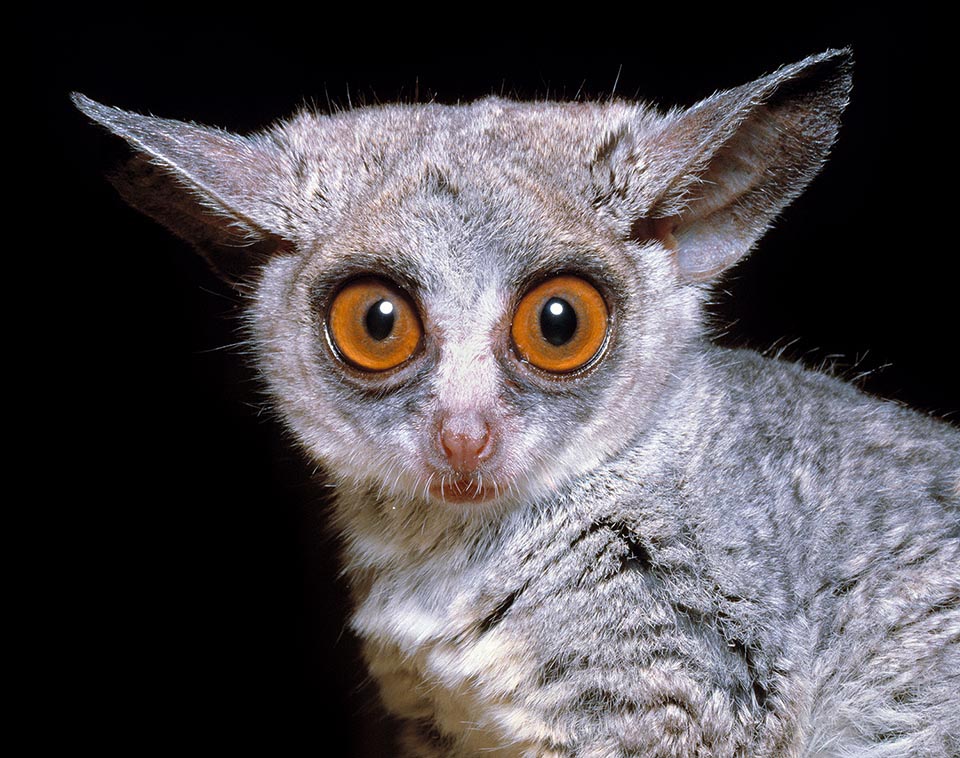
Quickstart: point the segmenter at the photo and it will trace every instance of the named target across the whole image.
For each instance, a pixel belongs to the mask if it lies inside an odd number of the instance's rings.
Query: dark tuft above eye
[[[543,370],[560,374],[577,370],[591,361],[600,350],[605,340],[608,323],[608,313],[604,299],[594,286],[585,280],[572,275],[561,275],[543,282],[532,289],[521,299],[514,316],[511,332],[516,350],[522,359]]]
[[[361,278],[347,283],[335,296],[330,306],[327,321],[328,333],[341,356],[349,363],[360,369],[373,372],[385,371],[396,367],[408,360],[417,352],[422,336],[422,329],[415,307],[407,296],[396,286],[389,282],[373,278]]]

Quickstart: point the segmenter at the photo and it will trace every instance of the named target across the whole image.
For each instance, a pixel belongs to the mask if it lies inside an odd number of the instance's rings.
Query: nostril
[[[440,447],[454,470],[462,474],[472,474],[478,469],[480,462],[488,458],[491,451],[491,430],[489,424],[478,417],[464,416],[449,416],[441,421],[439,432]]]

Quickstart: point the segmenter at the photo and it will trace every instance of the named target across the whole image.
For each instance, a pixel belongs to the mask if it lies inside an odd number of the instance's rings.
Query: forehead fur
[[[537,272],[564,269],[574,263],[581,269],[599,268],[602,259],[616,268],[623,264],[622,256],[605,256],[618,242],[595,205],[592,171],[610,138],[624,123],[653,123],[658,117],[637,104],[518,103],[492,98],[466,106],[419,105],[370,108],[328,116],[306,113],[276,127],[269,135],[287,152],[296,172],[295,191],[283,198],[296,222],[291,232],[306,252],[316,257],[306,265],[326,273],[346,263],[375,270],[393,270],[427,290],[448,288],[452,283],[465,297],[496,281],[513,286]]]
[[[398,196],[419,191],[457,196],[467,192],[482,200],[508,201],[503,192],[512,186],[528,195],[556,203],[580,201],[590,204],[591,166],[603,157],[604,145],[630,125],[633,131],[655,126],[663,117],[639,104],[521,103],[490,97],[467,106],[421,105],[392,105],[362,109],[327,116],[306,112],[276,126],[264,137],[281,145],[291,164],[299,201],[323,213],[352,211],[355,203],[387,190]]]
[[[617,102],[599,103],[516,102],[492,97],[467,105],[449,106],[436,104],[375,106],[325,116],[307,111],[273,128],[271,135],[283,138],[287,146],[314,162],[329,163],[355,162],[372,173],[399,169],[405,158],[415,153],[423,161],[457,173],[457,168],[489,166],[491,175],[513,170],[575,170],[570,158],[587,157],[588,151],[602,142],[606,133],[619,131],[627,123],[634,126],[657,123],[662,117],[642,104]]]

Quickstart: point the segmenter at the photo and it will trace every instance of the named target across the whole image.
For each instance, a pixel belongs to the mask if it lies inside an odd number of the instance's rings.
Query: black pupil
[[[365,325],[368,333],[374,340],[381,341],[385,339],[389,336],[393,329],[395,321],[395,309],[392,303],[388,300],[380,300],[372,305],[367,312],[365,319]]]
[[[554,346],[560,346],[568,342],[576,332],[578,320],[573,307],[566,301],[560,298],[554,297],[545,303],[540,314],[540,329],[547,342]]]

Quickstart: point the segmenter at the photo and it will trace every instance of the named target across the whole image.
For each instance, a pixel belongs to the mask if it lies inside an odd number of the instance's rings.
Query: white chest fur
[[[507,622],[488,629],[485,621],[498,612],[491,590],[497,562],[475,557],[465,562],[461,546],[455,550],[431,552],[430,561],[407,561],[391,569],[378,569],[359,595],[351,626],[363,641],[367,667],[378,683],[382,699],[389,711],[404,718],[429,723],[456,742],[459,752],[504,756],[539,756],[535,747],[554,733],[537,714],[536,703],[531,698],[537,673],[536,655],[531,655],[534,641]]]

